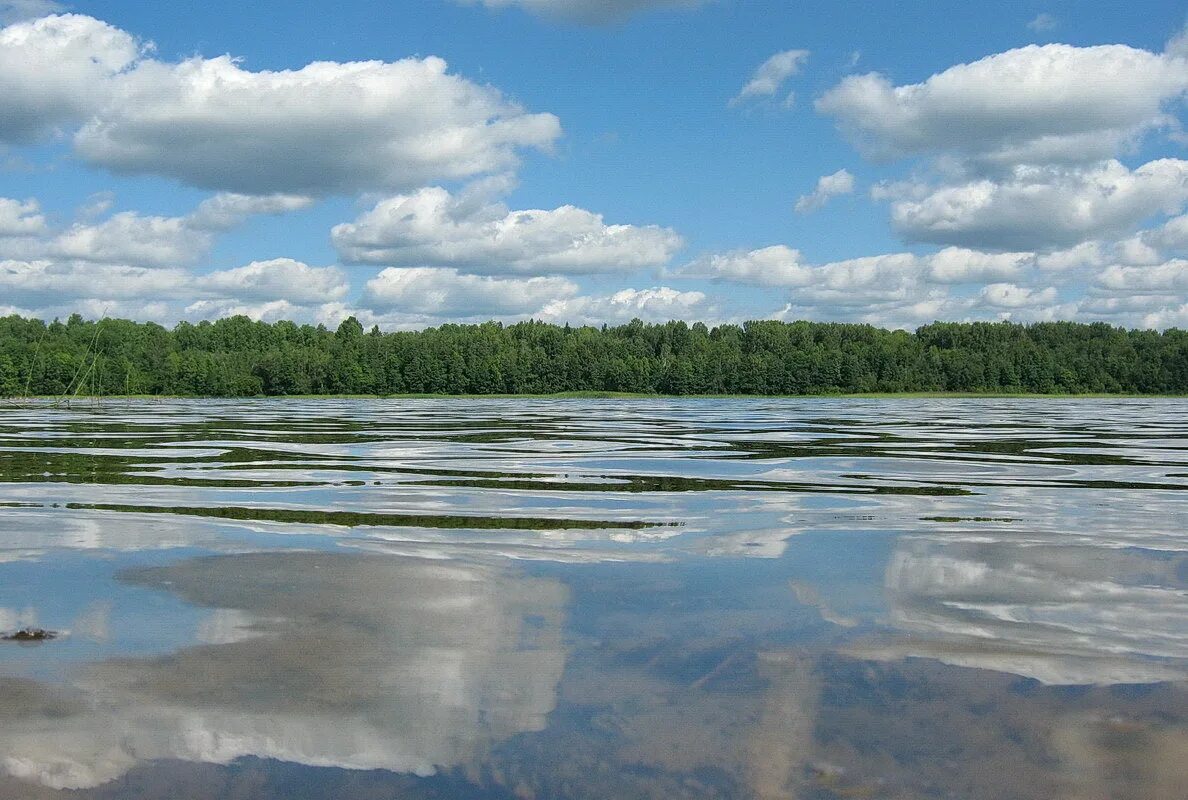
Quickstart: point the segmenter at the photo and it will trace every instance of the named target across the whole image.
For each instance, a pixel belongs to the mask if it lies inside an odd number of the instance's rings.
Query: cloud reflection
[[[887,566],[885,576],[890,622],[901,634],[888,643],[857,646],[855,652],[882,658],[917,656],[936,658],[946,663],[1013,673],[1051,684],[1099,684],[1144,683],[1182,679],[1188,676],[1188,590],[1178,572],[1181,556],[1155,551],[1076,546],[1021,545],[1006,540],[974,542],[933,537],[903,537]]]
[[[566,655],[560,634],[566,591],[557,582],[520,576],[501,568],[404,559],[298,552],[209,557],[127,573],[126,581],[171,591],[189,602],[215,609],[201,636],[207,641],[162,658],[109,660],[88,668],[75,690],[24,692],[24,699],[0,706],[0,765],[11,775],[55,788],[88,788],[113,780],[141,762],[163,759],[224,763],[249,755],[309,765],[431,774],[438,768],[473,761],[494,743],[519,733],[542,730],[553,707]]]

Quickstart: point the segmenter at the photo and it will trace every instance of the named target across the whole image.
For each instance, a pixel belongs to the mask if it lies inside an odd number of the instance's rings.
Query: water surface
[[[35,624],[64,634],[38,646],[0,643],[0,798],[598,798],[1178,798],[1188,780],[1188,402],[1183,400],[460,400],[421,401],[109,402],[99,406],[0,405],[0,633]]]

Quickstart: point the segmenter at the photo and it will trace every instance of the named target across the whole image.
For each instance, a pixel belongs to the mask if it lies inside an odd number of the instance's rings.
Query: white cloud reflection
[[[87,669],[77,688],[63,693],[27,692],[0,709],[0,765],[10,775],[54,788],[89,788],[114,780],[138,764],[163,758],[224,764],[248,755],[308,765],[390,770],[424,775],[477,758],[492,744],[518,733],[541,730],[552,708],[566,656],[560,632],[566,590],[553,581],[522,577],[504,569],[419,560],[296,552],[206,558],[132,573],[127,580],[145,587],[172,591],[193,604],[218,608],[201,632],[206,642],[158,659],[132,658],[105,661]]]

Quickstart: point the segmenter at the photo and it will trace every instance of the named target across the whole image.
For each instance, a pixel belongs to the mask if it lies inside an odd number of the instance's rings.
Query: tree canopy
[[[859,324],[759,321],[710,327],[702,323],[646,324],[638,320],[616,327],[572,327],[529,321],[512,324],[447,325],[414,332],[368,331],[352,316],[335,329],[287,322],[263,323],[241,316],[173,327],[115,319],[90,321],[76,315],[49,323],[15,316],[0,318],[0,396],[90,394],[241,396],[312,394],[525,394],[588,391],[688,394],[798,395],[859,392],[1188,393],[1188,331],[1125,330],[1102,323],[934,323],[910,332]]]

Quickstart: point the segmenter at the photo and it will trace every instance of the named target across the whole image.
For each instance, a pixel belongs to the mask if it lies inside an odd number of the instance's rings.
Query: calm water
[[[35,624],[64,634],[40,646],[0,642],[0,798],[701,798],[1183,798],[1188,771],[1188,402],[1167,400],[452,401],[110,403],[96,409],[0,406],[0,632]]]

